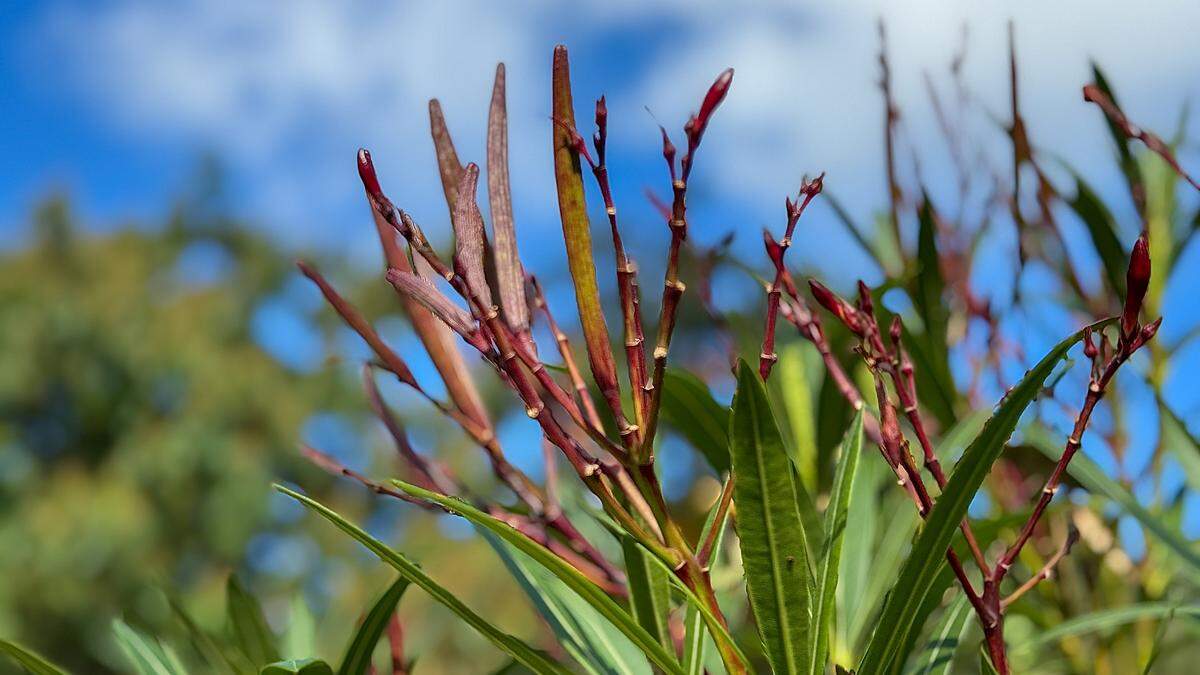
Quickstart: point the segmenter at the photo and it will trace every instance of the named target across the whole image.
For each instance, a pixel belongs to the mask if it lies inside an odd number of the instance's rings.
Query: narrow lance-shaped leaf
[[[960,595],[951,604],[943,614],[938,626],[920,655],[921,661],[916,665],[919,669],[918,675],[939,675],[946,672],[947,667],[954,659],[966,628],[970,626],[971,610],[968,600],[964,595]]]
[[[1076,189],[1075,197],[1068,202],[1072,209],[1084,223],[1087,228],[1094,247],[1102,263],[1109,286],[1116,296],[1121,297],[1125,295],[1125,274],[1128,257],[1118,237],[1115,218],[1101,199],[1081,177],[1075,175]]]
[[[811,494],[818,490],[818,456],[812,390],[808,374],[817,354],[814,348],[804,343],[794,342],[785,347],[779,365],[779,382],[790,428],[796,463],[796,469],[806,490]]]
[[[1179,605],[1171,602],[1148,602],[1101,610],[1068,619],[1013,645],[1010,653],[1025,655],[1069,637],[1105,631],[1121,626],[1148,619],[1161,618],[1170,615],[1187,617],[1193,621],[1200,620],[1200,604]]]
[[[168,593],[167,600],[172,612],[183,626],[192,645],[212,669],[226,671],[240,675],[247,673],[253,674],[257,672],[258,664],[250,664],[244,656],[231,649],[224,643],[220,644],[199,626],[178,598]]]
[[[777,675],[807,673],[810,665],[809,638],[811,627],[807,546],[796,503],[797,498],[790,465],[779,429],[769,406],[764,385],[755,372],[745,361],[740,361],[737,374],[738,383],[733,406],[730,435],[738,529],[750,604],[769,660]]]
[[[1069,474],[1092,493],[1102,495],[1116,503],[1136,519],[1151,536],[1160,542],[1184,564],[1186,572],[1194,579],[1200,580],[1200,553],[1177,531],[1143,506],[1132,493],[1111,478],[1093,461],[1082,453],[1076,453],[1067,468]],[[1053,461],[1057,461],[1061,457],[1063,450],[1062,444],[1054,440],[1043,427],[1035,426],[1028,430],[1025,437],[1032,445]]]
[[[304,658],[302,659],[293,659],[272,663],[262,668],[258,675],[333,675],[333,669],[324,661],[313,658]]]
[[[488,530],[547,569],[585,600],[635,644],[659,667],[666,673],[682,673],[673,655],[662,646],[602,589],[565,561],[505,523],[479,510],[459,499],[442,495],[399,481],[392,481],[394,485],[409,495],[431,502],[454,514],[461,516],[475,525]]]
[[[423,572],[420,567],[319,502],[280,485],[275,485],[276,490],[294,499],[307,508],[328,520],[344,532],[362,544],[383,561],[393,567],[412,583],[424,590],[436,601],[445,606],[494,645],[537,674],[568,675],[570,671],[517,638],[500,630],[470,609],[455,596]]]
[[[861,407],[856,413],[842,446],[842,451],[825,515],[824,531],[825,535],[821,550],[821,556],[813,611],[812,650],[810,673],[817,675],[824,673],[834,624],[836,594],[843,544],[851,495],[859,458],[862,453],[863,423],[863,411]]]
[[[635,645],[586,601],[550,572],[486,528],[477,529],[499,555],[509,573],[516,579],[538,612],[550,627],[563,650],[570,656],[590,675],[647,675],[651,670],[648,660]]]
[[[530,324],[528,306],[525,294],[524,274],[517,248],[508,161],[508,128],[506,108],[506,82],[505,67],[503,63],[497,65],[488,121],[487,150],[487,179],[490,214],[494,238],[494,253],[497,283],[505,318],[510,328],[519,333],[528,331]]]
[[[940,267],[940,258],[936,243],[937,215],[928,195],[924,195],[919,212],[919,224],[917,261],[918,267],[912,291],[913,302],[925,328],[920,336],[905,335],[906,341],[918,366],[915,372],[926,406],[944,426],[951,426],[955,422],[954,407],[955,388],[949,365],[948,332],[948,310],[944,302],[945,284]]]
[[[696,606],[688,604],[684,622],[685,638],[682,662],[687,675],[699,675],[703,672],[707,642],[707,635],[704,629],[704,618]],[[729,509],[722,509],[720,499],[710,511],[702,528],[699,541],[712,541],[708,566],[711,570],[717,567],[729,513]]]
[[[1139,211],[1144,208],[1145,192],[1144,182],[1141,175],[1141,171],[1130,147],[1130,142],[1116,123],[1106,115],[1105,122],[1118,153],[1120,167]],[[1096,62],[1092,62],[1091,66],[1096,86],[1119,108],[1117,97],[1111,88],[1104,73]]]
[[[644,546],[638,543],[650,562],[667,574],[676,591],[684,596],[690,608],[697,609],[713,638],[720,646],[719,650],[727,670],[737,670],[737,672],[745,672],[745,665],[751,662],[734,640],[728,629],[724,626],[709,606],[676,575],[672,573],[671,566]],[[620,537],[624,535],[618,526],[605,516],[601,515],[597,518],[615,536]]]
[[[647,556],[632,538],[625,536],[622,540],[622,550],[630,595],[630,607],[639,624],[653,636],[666,648],[673,648],[667,622],[670,611],[670,583],[666,575],[648,560]]]
[[[19,664],[33,675],[66,675],[64,671],[38,654],[11,641],[0,639],[0,654],[6,655],[13,661]]]
[[[120,619],[113,619],[113,632],[118,645],[124,653],[138,675],[186,675],[187,671],[171,649],[160,644],[158,640],[146,636],[135,630]]]
[[[391,584],[371,608],[351,640],[338,670],[339,675],[361,675],[368,671],[375,648],[409,583],[407,578],[401,577]]]
[[[586,209],[580,159],[573,147],[568,129],[574,129],[575,125],[567,49],[560,45],[554,48],[552,70],[553,108],[552,141],[559,210],[579,315],[594,378],[606,399],[619,405],[618,380],[608,332],[602,309],[593,254],[589,220]]]
[[[900,652],[909,632],[894,628],[907,626],[919,631],[932,607],[929,598],[935,592],[944,567],[944,556],[971,501],[1004,448],[1024,411],[1042,389],[1044,383],[1072,346],[1082,338],[1086,330],[1097,331],[1113,321],[1109,319],[1079,331],[1060,342],[1031,369],[1008,393],[976,439],[967,447],[930,513],[885,603],[874,633],[858,671],[862,675],[872,675],[888,672],[892,663],[905,655]]]
[[[227,614],[236,642],[255,666],[260,667],[269,663],[280,660],[274,636],[271,632],[258,601],[242,586],[236,576],[230,575],[227,582]]]
[[[718,476],[728,473],[730,465],[728,444],[729,422],[729,409],[716,401],[706,383],[689,372],[668,368],[665,374],[661,402],[663,419],[677,431],[696,449],[703,455]]]

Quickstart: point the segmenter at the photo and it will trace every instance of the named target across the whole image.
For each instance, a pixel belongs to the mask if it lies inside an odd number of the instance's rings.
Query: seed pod
[[[387,271],[387,280],[401,293],[418,302],[452,329],[465,337],[476,332],[475,321],[471,315],[440,292],[428,281],[412,273],[392,268]]]
[[[500,63],[497,67],[488,121],[487,164],[489,205],[494,237],[494,253],[497,285],[507,324],[518,334],[529,330],[529,316],[524,285],[524,274],[517,248],[509,174],[505,77],[504,65]]]
[[[492,303],[490,290],[485,273],[485,235],[482,217],[476,201],[479,167],[475,164],[470,162],[462,173],[452,214],[452,221],[455,234],[455,268],[465,279],[471,291],[478,295],[484,307],[490,307]]]

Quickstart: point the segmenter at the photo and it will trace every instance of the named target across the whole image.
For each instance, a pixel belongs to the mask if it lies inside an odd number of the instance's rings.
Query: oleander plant
[[[227,634],[209,634],[191,625],[191,645],[170,645],[118,622],[115,633],[139,673],[183,673],[194,656],[209,672],[420,673],[422,660],[407,653],[396,608],[406,594],[425,593],[512,660],[501,672],[623,674],[1184,672],[1196,653],[1200,551],[1180,530],[1184,499],[1200,487],[1200,445],[1161,393],[1187,335],[1166,345],[1157,337],[1165,296],[1200,217],[1190,207],[1197,186],[1175,155],[1183,138],[1168,141],[1130,121],[1098,68],[1076,115],[1102,115],[1127,194],[1099,194],[1069,167],[1040,151],[1021,115],[1014,57],[1010,119],[995,128],[1012,146],[1007,167],[992,167],[959,123],[974,100],[958,78],[956,97],[929,90],[957,173],[958,207],[940,209],[898,151],[901,133],[885,49],[881,54],[888,201],[873,230],[854,221],[820,173],[785,198],[781,225],[763,230],[764,257],[737,259],[726,241],[707,249],[689,239],[689,192],[701,145],[734,83],[734,71],[720,72],[678,134],[661,129],[666,199],[651,198],[669,234],[661,292],[643,294],[639,266],[626,249],[606,158],[608,112],[604,96],[596,100],[590,143],[576,117],[566,48],[553,51],[551,142],[561,225],[581,336],[567,334],[518,248],[508,166],[505,70],[498,67],[487,121],[485,220],[479,195],[480,166],[461,163],[436,100],[430,106],[432,136],[452,227],[452,250],[438,251],[414,216],[389,200],[367,150],[356,162],[396,296],[440,382],[434,388],[311,263],[299,265],[336,313],[371,349],[363,374],[367,401],[395,442],[399,478],[369,476],[312,446],[302,450],[313,463],[403,507],[445,512],[468,522],[497,555],[476,565],[512,576],[544,623],[545,635],[532,640],[510,634],[460,600],[411,558],[297,487],[275,486],[314,515],[311,527],[336,527],[395,570],[395,581],[364,614],[341,657],[281,661],[277,638],[254,599],[231,580]],[[475,443],[504,493],[472,491],[435,454],[418,448],[379,389],[379,378],[396,379]],[[832,208],[884,280],[841,294],[788,266],[788,250],[817,245],[803,214],[822,200]],[[535,480],[511,461],[479,388],[482,376],[496,380],[541,432],[545,478]],[[705,518],[694,518],[664,494],[659,448],[667,435],[684,440],[704,460],[712,486]],[[713,272],[720,267],[753,277],[766,302],[728,311],[712,301]],[[719,363],[689,368],[672,340],[684,315],[727,353]],[[983,264],[1012,269],[1011,298],[982,289],[974,268]],[[2,648],[33,673],[59,672],[34,654],[6,642]],[[1119,461],[1136,436],[1153,456],[1136,474]],[[1030,354],[1030,333],[1057,331],[1044,353]],[[991,245],[998,230],[1014,241],[1011,261]],[[614,266],[604,270],[592,250],[610,243]],[[1111,453],[1122,469],[1102,470],[1094,457]],[[1126,536],[1145,544],[1136,558],[1121,547]],[[598,195],[604,214],[596,219],[586,203]],[[1087,247],[1091,268],[1067,254]],[[371,661],[378,642],[390,660]]]

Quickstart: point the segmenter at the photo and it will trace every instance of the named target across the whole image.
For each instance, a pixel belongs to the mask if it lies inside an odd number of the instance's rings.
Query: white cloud
[[[829,183],[861,214],[882,200],[881,139],[874,18],[881,12],[888,20],[897,91],[918,143],[943,152],[929,116],[921,78],[923,68],[943,73],[965,20],[972,26],[967,71],[971,86],[993,110],[1003,113],[1007,96],[1004,23],[1010,15],[1016,19],[1022,69],[1022,92],[1036,142],[1079,161],[1104,153],[1099,117],[1078,101],[1089,55],[1099,58],[1119,85],[1128,111],[1149,126],[1167,129],[1200,80],[1200,58],[1192,30],[1200,23],[1200,3],[1032,2],[1006,3],[860,0],[841,3],[758,2],[735,6],[720,2],[598,0],[567,9],[551,3],[415,2],[398,4],[297,0],[285,3],[193,1],[177,3],[120,2],[62,6],[47,14],[33,43],[67,61],[71,84],[116,124],[151,143],[168,138],[215,148],[231,160],[258,210],[280,230],[311,241],[369,242],[369,236],[323,238],[323,222],[342,229],[362,226],[351,156],[358,144],[371,146],[393,193],[430,217],[442,218],[426,125],[425,100],[440,96],[464,157],[479,160],[492,70],[498,60],[507,61],[516,198],[542,227],[553,210],[546,126],[549,48],[563,36],[615,35],[649,25],[662,26],[655,60],[634,60],[632,80],[607,83],[617,146],[633,163],[654,154],[643,145],[650,133],[623,133],[646,123],[643,104],[675,127],[695,105],[711,78],[727,64],[738,68],[734,90],[704,151],[719,195],[753,206],[750,225],[774,217],[784,192],[795,187],[801,171],[829,170]],[[630,54],[614,53],[605,57],[628,62]]]

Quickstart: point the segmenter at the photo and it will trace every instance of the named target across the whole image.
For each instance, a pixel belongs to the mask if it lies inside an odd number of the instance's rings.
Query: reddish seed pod
[[[1122,335],[1128,338],[1132,337],[1138,323],[1138,319],[1151,276],[1151,265],[1146,234],[1144,232],[1134,244],[1127,273],[1127,290],[1121,322]]]

